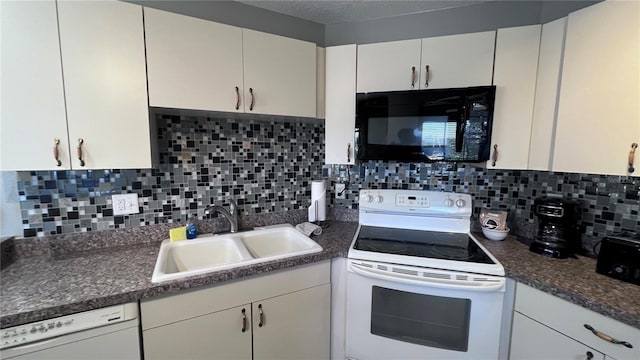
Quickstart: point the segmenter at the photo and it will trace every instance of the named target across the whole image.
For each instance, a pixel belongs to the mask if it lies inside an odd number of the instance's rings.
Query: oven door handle
[[[398,273],[392,275],[387,272],[364,267],[354,263],[349,263],[349,266],[352,271],[360,275],[371,278],[383,280],[412,285],[427,286],[437,288],[456,290],[486,292],[503,290],[505,285],[505,280],[503,279],[496,281],[458,281],[443,279],[430,278]]]

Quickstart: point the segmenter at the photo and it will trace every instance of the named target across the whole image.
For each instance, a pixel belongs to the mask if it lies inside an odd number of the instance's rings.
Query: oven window
[[[469,324],[470,318],[471,300],[467,299],[452,298],[411,293],[373,286],[372,295],[371,333],[377,335],[401,341],[433,347],[466,352],[468,348]]]

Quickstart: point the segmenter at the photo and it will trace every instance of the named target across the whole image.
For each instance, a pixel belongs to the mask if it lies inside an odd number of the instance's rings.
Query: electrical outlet
[[[345,199],[345,195],[344,192],[346,185],[343,183],[336,183],[335,186],[335,198],[338,199]]]
[[[113,215],[122,215],[139,213],[138,199],[138,195],[135,193],[131,194],[124,194],[112,195]]]

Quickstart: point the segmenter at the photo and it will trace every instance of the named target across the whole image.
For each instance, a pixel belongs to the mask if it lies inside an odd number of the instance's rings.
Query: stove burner
[[[437,245],[433,244],[435,245],[431,245],[431,250],[433,254],[437,255],[441,258],[444,258],[454,260],[468,260],[472,258],[474,254],[471,254],[467,248],[462,248],[458,247]]]
[[[408,248],[406,244],[398,242],[389,242],[385,243],[385,242],[376,243],[372,242],[369,246],[370,251],[373,251],[394,254],[402,254],[406,252]]]

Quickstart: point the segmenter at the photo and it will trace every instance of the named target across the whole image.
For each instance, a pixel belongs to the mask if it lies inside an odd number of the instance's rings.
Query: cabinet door
[[[564,335],[529,318],[517,312],[514,312],[511,342],[510,360],[529,360],[552,359],[577,360],[591,359],[594,360],[604,360],[604,355]]]
[[[464,87],[473,86],[484,86],[492,84],[495,37],[495,31],[426,38],[422,39],[422,49],[420,75],[421,74],[419,87],[423,89]],[[428,74],[425,68],[429,67]]]
[[[62,170],[70,168],[69,146],[67,136],[61,64],[57,27],[56,4],[52,1],[0,1],[1,12],[1,69],[0,170]],[[58,146],[60,166],[55,162],[53,151],[56,139],[60,140]]]
[[[316,114],[316,46],[312,43],[256,31],[243,29],[244,97],[244,112],[251,113],[311,117],[315,118]]]
[[[569,14],[568,21],[558,115],[553,165],[553,171],[622,175],[627,175],[629,153],[631,144],[640,142],[640,56],[640,1],[605,1]],[[633,175],[637,176],[640,172],[636,170]]]
[[[561,74],[562,58],[564,50],[564,41],[567,21],[565,17],[549,23],[542,25],[540,44],[540,50],[538,62],[538,71],[536,83],[535,99],[531,135],[528,170],[551,170],[552,149],[555,139],[554,126],[555,128]]]
[[[242,112],[241,102],[242,84],[242,32],[240,28],[145,7],[144,13],[150,106],[234,112],[238,111]]]
[[[70,143],[74,153],[72,167],[76,169],[125,168],[151,168],[151,155],[144,44],[141,6],[117,1],[58,1],[60,37]],[[85,165],[74,155],[79,139],[83,139],[82,150]]]
[[[144,358],[149,360],[164,359],[218,359],[222,360],[233,359],[252,359],[251,336],[251,306],[246,305],[196,317],[143,331]]]
[[[354,131],[355,123],[356,93],[356,44],[331,47],[326,48],[326,91],[325,150],[325,164],[353,164],[355,155]]]
[[[357,92],[369,92],[392,91],[418,89],[420,76],[420,59],[421,43],[420,39],[407,40],[360,45],[357,48]]]
[[[253,338],[254,360],[271,359],[330,359],[330,284],[323,285],[276,297],[253,303]]]
[[[498,29],[496,44],[494,79],[496,92],[491,143],[493,152],[498,151],[497,162],[489,161],[487,165],[490,168],[513,169],[528,169],[529,145],[533,113],[541,25],[536,25],[502,29]]]

